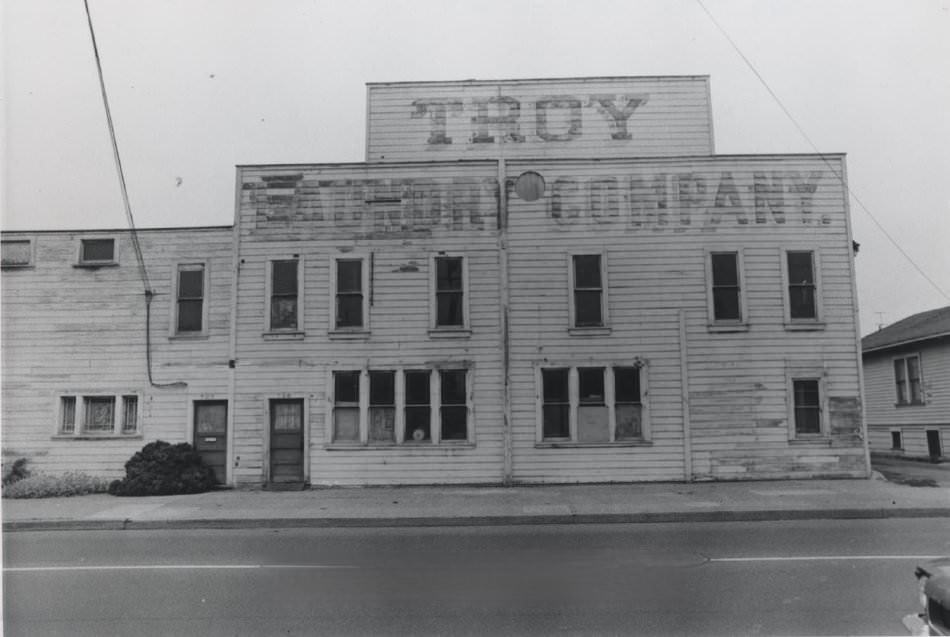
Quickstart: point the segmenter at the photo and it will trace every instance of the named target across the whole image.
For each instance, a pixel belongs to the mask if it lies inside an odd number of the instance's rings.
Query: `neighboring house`
[[[935,459],[947,456],[950,443],[950,306],[909,316],[862,339],[867,422],[871,451]]]
[[[681,77],[390,83],[368,85],[367,163],[239,166],[234,228],[138,232],[156,295],[146,349],[142,289],[125,233],[3,233],[4,454],[28,456],[45,468],[118,473],[131,451],[152,438],[195,442],[217,464],[226,484],[351,484],[516,483],[858,477],[869,475],[862,412],[852,246],[843,155],[714,155],[708,77]],[[106,234],[123,254],[116,267],[73,267],[77,250]],[[176,335],[174,313],[197,316],[196,300],[209,315],[199,335]],[[135,428],[122,416],[135,407]],[[147,349],[155,384],[147,379]]]

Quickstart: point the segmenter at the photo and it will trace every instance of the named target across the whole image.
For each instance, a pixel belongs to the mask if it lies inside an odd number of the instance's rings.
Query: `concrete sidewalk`
[[[502,487],[435,487],[322,488],[295,492],[275,492],[255,490],[225,490],[195,495],[121,498],[103,494],[66,498],[2,501],[3,530],[248,528],[421,526],[724,521],[838,518],[950,517],[950,487],[916,487],[875,480],[828,480],[532,486]]]

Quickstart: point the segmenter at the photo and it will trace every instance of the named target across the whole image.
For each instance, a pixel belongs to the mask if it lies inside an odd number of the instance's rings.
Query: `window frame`
[[[904,442],[903,431],[901,428],[890,428],[889,433],[891,438],[891,442],[890,451],[904,451],[904,447],[903,442]],[[895,438],[896,434],[896,440],[900,443],[899,446],[894,446]]]
[[[441,251],[429,256],[429,274],[428,278],[429,294],[429,336],[435,338],[469,337],[472,332],[470,320],[470,312],[469,259],[467,255],[454,252]],[[438,325],[438,260],[443,258],[450,259],[460,259],[462,268],[462,325]]]
[[[25,263],[0,263],[0,267],[4,270],[25,269],[33,268],[35,265],[35,251],[36,243],[33,238],[12,238],[0,239],[0,253],[2,253],[2,244],[20,244],[24,243],[28,244],[28,261]]]
[[[791,331],[807,331],[824,329],[824,306],[823,301],[821,257],[820,250],[814,246],[788,246],[781,249],[782,292],[785,329]],[[811,254],[811,259],[814,293],[815,317],[791,317],[791,286],[789,278],[788,254],[798,252],[807,252]]]
[[[573,335],[598,335],[610,333],[608,264],[608,252],[604,250],[599,251],[581,250],[569,251],[567,256],[569,321],[568,332]],[[575,258],[580,256],[595,256],[599,257],[600,281],[600,301],[601,321],[599,325],[591,325],[577,326],[577,308],[575,298],[577,290],[576,285]],[[581,290],[592,290],[595,288],[582,288]]]
[[[326,385],[325,438],[324,448],[331,450],[396,449],[402,447],[410,447],[414,449],[442,449],[475,446],[475,413],[473,397],[474,367],[446,364],[433,367],[411,366],[392,366],[382,365],[375,367],[328,369]],[[395,399],[394,441],[372,441],[369,436],[371,410],[373,406],[370,402],[370,376],[371,372],[393,372]],[[457,440],[442,438],[441,393],[441,371],[465,371],[466,414],[466,438]],[[335,394],[335,372],[359,372],[359,435],[357,441],[334,440],[335,430],[334,410],[337,405]],[[429,439],[418,441],[406,434],[406,407],[423,405],[416,404],[410,405],[406,403],[405,380],[407,372],[428,373],[429,396]]]
[[[209,289],[210,275],[207,261],[197,259],[173,262],[172,275],[172,280],[170,337],[174,339],[182,339],[206,337],[208,333],[209,295]],[[202,270],[202,288],[201,329],[194,331],[179,331],[180,300],[183,300],[179,297],[180,287],[180,274],[183,268],[195,268],[199,266]]]
[[[923,360],[920,352],[918,352],[892,357],[892,371],[894,375],[894,385],[897,390],[897,399],[894,405],[899,408],[927,405],[924,387]],[[912,358],[917,360],[917,389],[919,396],[918,400],[914,399],[913,385],[910,373],[911,368],[909,362]],[[900,392],[900,384],[897,378],[898,364],[903,371],[904,392]]]
[[[115,393],[95,391],[56,392],[55,425],[53,439],[134,439],[143,437],[143,395],[135,390]],[[112,430],[88,430],[86,420],[87,402],[97,399],[112,399]],[[135,399],[135,430],[125,431],[128,399]],[[65,405],[67,399],[73,399],[73,416],[72,431],[64,430]]]
[[[829,408],[829,400],[826,383],[826,372],[821,366],[788,366],[786,370],[786,397],[788,438],[790,442],[826,441],[830,435]],[[818,392],[819,424],[819,431],[814,433],[806,432],[799,432],[796,416],[796,405],[794,384],[799,381],[816,381]]]
[[[304,259],[300,256],[295,254],[288,257],[272,258],[267,260],[265,269],[264,312],[264,338],[292,338],[301,339],[305,336],[304,323],[304,292],[305,288],[304,281]],[[297,261],[297,315],[296,326],[292,328],[272,327],[272,306],[273,272],[275,262]]]
[[[744,251],[740,248],[705,248],[704,253],[704,264],[706,280],[707,306],[707,326],[710,332],[731,332],[748,331],[749,327],[744,260]],[[718,319],[715,314],[715,291],[716,287],[714,277],[713,256],[732,253],[736,258],[739,318],[735,319]]]
[[[366,338],[371,332],[372,283],[371,270],[373,266],[373,261],[370,253],[347,252],[331,255],[329,265],[328,336],[340,338]],[[359,261],[361,265],[361,274],[360,278],[362,298],[362,324],[358,326],[337,326],[338,266],[338,261]]]
[[[112,267],[119,265],[118,253],[119,251],[119,245],[118,238],[114,235],[94,235],[77,237],[76,242],[76,252],[77,258],[74,267],[81,268],[89,268]],[[112,259],[108,260],[104,259],[83,259],[85,243],[92,241],[112,241]]]
[[[595,362],[583,362],[545,361],[534,365],[536,401],[536,434],[535,447],[542,448],[649,446],[653,444],[650,414],[649,367],[648,362],[638,356],[631,359],[604,360]],[[606,441],[581,441],[579,437],[578,418],[579,408],[584,405],[580,399],[580,370],[602,368],[604,392],[603,401],[594,406],[602,406],[606,409],[608,436]],[[569,438],[559,437],[544,437],[544,395],[543,370],[566,370],[568,374],[568,424]],[[636,368],[639,372],[640,403],[621,400],[621,404],[639,404],[641,408],[640,415],[640,437],[617,438],[617,405],[614,369]]]

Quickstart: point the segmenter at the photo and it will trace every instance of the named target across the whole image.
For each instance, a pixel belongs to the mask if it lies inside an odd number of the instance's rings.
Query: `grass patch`
[[[73,496],[107,492],[109,484],[109,479],[91,476],[80,472],[68,472],[61,475],[33,474],[3,486],[2,497],[7,498],[19,499],[26,498],[40,498]]]

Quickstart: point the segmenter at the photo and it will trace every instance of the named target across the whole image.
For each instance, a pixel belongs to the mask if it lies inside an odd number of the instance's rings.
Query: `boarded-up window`
[[[789,311],[791,319],[817,319],[816,291],[813,252],[809,251],[788,251],[787,256]]]
[[[3,240],[0,246],[0,265],[11,268],[29,266],[32,261],[32,250],[31,241],[27,240]]]
[[[370,371],[369,376],[370,387],[369,394],[369,439],[370,443],[395,442],[395,373],[391,371]]]
[[[573,289],[575,327],[603,326],[603,293],[600,255],[573,255]]]
[[[738,254],[734,252],[726,253],[711,253],[713,309],[714,320],[721,321],[734,321],[741,320],[740,295],[738,260]]]
[[[334,409],[333,438],[334,442],[360,442],[360,418],[359,393],[360,371],[341,371],[334,373]]]
[[[441,388],[441,440],[467,440],[468,436],[467,426],[468,422],[468,415],[466,381],[467,374],[465,370],[440,370]]]
[[[793,381],[795,429],[796,434],[821,434],[821,418],[819,380],[815,379],[801,379]]]
[[[464,298],[463,275],[463,262],[461,257],[436,257],[436,327],[464,327]]]
[[[405,371],[405,442],[422,442],[431,441],[431,431],[430,427],[431,417],[430,394],[430,371]]]
[[[76,413],[76,408],[77,400],[75,396],[65,396],[61,398],[61,412],[60,425],[59,429],[60,433],[69,434],[75,433]]]
[[[270,311],[270,329],[297,329],[298,325],[298,260],[292,260],[272,261],[272,269]]]
[[[115,396],[110,396],[106,397],[84,397],[84,407],[83,430],[90,433],[110,433],[114,432]]]
[[[541,369],[543,398],[542,415],[543,422],[542,433],[543,439],[565,439],[570,437],[570,426],[569,422],[570,412],[568,369]]]
[[[364,323],[363,310],[364,302],[363,279],[363,263],[361,259],[339,259],[336,263],[336,307],[335,324],[337,328],[346,328],[363,327]]]
[[[635,367],[615,367],[613,370],[615,390],[615,421],[616,425],[615,440],[638,439],[642,437],[642,403],[640,385],[640,369]]]
[[[121,431],[124,434],[129,434],[136,433],[138,429],[138,397],[134,395],[126,395],[122,397],[123,409]]]
[[[177,312],[176,333],[190,333],[201,332],[203,328],[204,282],[204,264],[192,264],[178,266],[177,295]]]
[[[578,368],[578,395],[577,438],[579,442],[602,442],[609,441],[608,411],[606,406],[604,368]]]
[[[82,239],[80,245],[80,263],[84,264],[91,263],[109,263],[114,262],[114,239]]]

